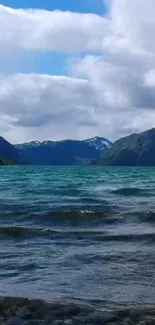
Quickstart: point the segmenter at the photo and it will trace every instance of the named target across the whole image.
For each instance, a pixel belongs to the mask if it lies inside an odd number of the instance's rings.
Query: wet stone
[[[92,308],[88,307],[82,307],[75,304],[70,304],[52,303],[48,303],[41,301],[30,300],[26,299],[10,298],[4,298],[0,300],[0,325],[155,325],[155,309],[147,309],[143,308],[140,310],[135,310],[107,311],[98,311],[96,307]]]

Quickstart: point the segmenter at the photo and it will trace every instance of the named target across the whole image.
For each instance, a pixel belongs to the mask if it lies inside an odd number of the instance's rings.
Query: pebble
[[[140,310],[128,310],[107,312],[105,311],[102,312],[88,307],[82,307],[74,304],[70,305],[60,304],[52,304],[37,300],[32,301],[27,299],[15,298],[0,298],[0,325],[155,325],[155,309],[147,309],[143,308]]]

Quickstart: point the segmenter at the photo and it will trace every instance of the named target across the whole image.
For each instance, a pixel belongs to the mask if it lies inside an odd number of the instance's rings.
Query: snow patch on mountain
[[[100,137],[97,136],[92,138],[80,141],[78,142],[85,143],[86,143],[91,147],[102,153],[103,151],[107,150],[111,147],[112,143],[107,139],[102,137]],[[53,144],[60,143],[73,142],[75,141],[75,143],[79,141],[78,140],[67,140],[57,141],[47,140],[45,141],[33,141],[26,143],[16,145],[16,147],[21,148],[31,147],[31,148],[35,147],[34,148],[41,146],[52,146]]]
[[[83,141],[89,144],[89,146],[90,146],[101,152],[106,150],[110,148],[111,148],[112,144],[108,139],[101,137],[96,137],[98,136],[91,138]]]

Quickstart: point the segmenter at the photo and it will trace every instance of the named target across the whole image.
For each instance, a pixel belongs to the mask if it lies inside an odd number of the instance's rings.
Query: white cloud
[[[147,52],[154,55],[155,45],[153,41],[153,37],[155,30],[155,21],[154,17],[155,5],[155,0],[110,0],[109,3],[109,13],[105,16],[101,16],[94,14],[87,14],[72,12],[53,11],[34,9],[14,9],[0,5],[0,31],[0,44],[5,50],[9,51],[9,49],[29,51],[48,51],[81,52],[93,50],[106,50],[111,51],[126,50],[136,52]]]
[[[114,49],[127,49],[131,52],[147,52],[154,55],[155,48],[155,44],[153,41],[153,37],[155,30],[155,21],[154,17],[155,5],[155,0],[111,0],[110,12],[109,17],[110,17],[113,29],[113,34],[108,36],[109,41],[109,45]]]
[[[52,11],[33,9],[34,10],[14,9],[0,5],[0,30],[5,32],[0,33],[0,45],[8,51],[9,49],[30,51],[54,51],[75,52],[91,50],[100,50],[103,37],[109,32],[110,25],[108,21],[102,17],[94,14],[87,14],[68,12]]]
[[[129,55],[124,53],[97,57],[93,56],[85,56],[84,59],[75,61],[71,67],[71,71],[72,75],[80,76],[82,75],[93,83],[94,87],[100,91],[100,99],[104,105],[106,105],[109,109],[130,111],[136,108],[150,108],[155,109],[155,94],[153,85],[154,85],[155,76],[152,68],[155,64],[155,58],[149,61],[147,55],[138,54],[138,57],[132,54]]]
[[[88,80],[77,79],[66,77],[59,77],[46,75],[28,74],[30,75],[17,74],[12,76],[3,76],[0,80],[0,116],[7,118],[8,131],[11,124],[12,129],[11,132],[17,132],[16,135],[18,134],[18,128],[27,130],[27,137],[32,136],[28,134],[34,127],[35,133],[38,127],[39,130],[44,129],[44,134],[40,131],[39,138],[45,137],[48,133],[50,138],[63,138],[65,134],[69,137],[79,137],[82,129],[88,129],[96,126],[98,123],[97,118],[95,121],[95,109],[99,104],[97,98],[97,92]],[[45,131],[46,127],[49,131]]]
[[[155,0],[109,0],[109,12],[105,18],[97,15],[55,11],[51,12],[44,10],[17,10],[0,6],[0,28],[4,30],[0,35],[0,46],[2,50],[3,58],[5,62],[5,51],[7,55],[6,60],[21,53],[30,53],[44,51],[63,51],[77,54],[77,58],[70,62],[68,68],[70,77],[33,74],[26,75],[18,73],[11,76],[1,75],[0,84],[0,113],[3,135],[14,142],[19,142],[34,139],[40,139],[83,138],[99,134],[108,137],[112,140],[133,132],[138,132],[155,126],[155,44],[154,40],[155,26],[154,14],[155,8]],[[86,53],[84,59],[78,58],[78,54],[92,51],[91,55]],[[101,53],[95,56],[95,51]]]
[[[149,118],[147,113],[144,109],[128,110],[118,106],[115,108],[113,103],[108,100],[106,94],[101,95],[101,88],[95,86],[93,81],[66,77],[31,74],[27,75],[20,74],[16,74],[12,76],[3,76],[0,80],[0,119],[3,126],[3,135],[12,142],[20,142],[35,139],[43,140],[41,139],[85,138],[89,136],[93,136],[97,134],[107,136],[113,140],[116,136],[124,135],[130,131],[138,131],[142,128],[151,127],[153,118],[155,118],[155,112],[150,112]]]

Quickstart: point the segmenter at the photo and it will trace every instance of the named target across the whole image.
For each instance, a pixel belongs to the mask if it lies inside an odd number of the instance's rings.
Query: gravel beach
[[[103,311],[82,306],[74,304],[70,304],[49,303],[39,300],[32,300],[20,298],[0,298],[0,324],[3,325],[61,325],[65,324],[76,325],[107,325],[105,324],[114,325],[151,325],[155,324],[155,309],[151,308],[142,308],[138,310],[133,310],[129,309],[117,311]]]

